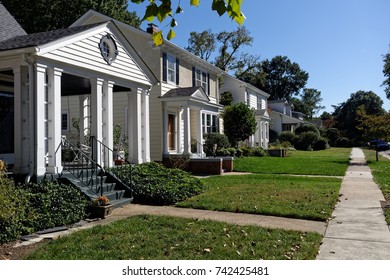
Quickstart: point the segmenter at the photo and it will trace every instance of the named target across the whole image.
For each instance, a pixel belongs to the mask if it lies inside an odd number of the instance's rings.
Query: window
[[[262,108],[262,101],[260,96],[257,96],[257,110],[261,110]]]
[[[163,53],[163,81],[174,84],[179,85],[179,60],[175,57],[166,53]]]
[[[246,104],[249,108],[250,106],[250,94],[247,90],[246,92]]]
[[[68,114],[67,112],[63,112],[61,116],[61,128],[63,132],[68,132],[69,128],[69,121]]]
[[[208,133],[212,133],[215,132],[215,133],[219,132],[219,119],[217,115],[214,115],[205,113],[203,114],[202,115],[202,129],[204,134]]]
[[[203,89],[205,93],[209,95],[209,83],[210,77],[208,73],[200,69],[194,68],[193,69],[193,86],[201,86]]]

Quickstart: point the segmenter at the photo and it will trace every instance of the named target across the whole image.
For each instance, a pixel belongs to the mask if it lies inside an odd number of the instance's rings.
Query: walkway
[[[319,260],[351,260],[355,259],[370,260],[380,260],[378,259],[390,260],[390,233],[388,225],[386,224],[380,202],[384,200],[383,196],[377,185],[374,183],[370,168],[366,164],[365,157],[362,150],[358,148],[353,148],[351,155],[351,161],[341,185],[340,194],[340,199],[334,210],[333,215],[334,219],[330,221],[320,248],[320,252],[317,258]]]

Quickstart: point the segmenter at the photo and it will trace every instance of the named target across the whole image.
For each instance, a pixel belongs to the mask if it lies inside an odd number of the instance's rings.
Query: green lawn
[[[254,226],[238,226],[225,223],[166,217],[146,216],[139,216],[117,221],[104,226],[97,226],[93,228],[76,232],[68,236],[57,239],[41,246],[26,259],[33,260],[130,260],[173,260],[178,259],[182,260],[195,259],[238,260],[261,259],[274,260],[295,259],[299,260],[310,259],[315,259],[322,239],[321,235],[317,233],[308,233],[271,229],[266,229]]]
[[[223,176],[215,176],[204,179],[206,187],[206,191],[201,194],[182,202],[178,203],[178,207],[183,207],[234,212],[238,212],[259,214],[324,221],[330,218],[338,198],[339,189],[341,184],[341,179],[337,178],[312,177],[281,175],[271,175],[253,174],[251,175]]]
[[[386,200],[390,200],[390,160],[384,157],[379,157],[378,163],[376,160],[376,151],[372,150],[365,149],[364,151],[367,162],[372,172],[375,181],[380,188]],[[386,209],[384,212],[386,219],[387,223],[390,224],[390,209]]]
[[[293,174],[316,175],[339,176],[344,176],[345,173],[348,166],[349,158],[351,152],[351,148],[331,148],[331,149],[320,151],[289,151],[288,156],[284,158],[276,157],[256,157],[238,158],[234,160],[234,171],[267,174]]]

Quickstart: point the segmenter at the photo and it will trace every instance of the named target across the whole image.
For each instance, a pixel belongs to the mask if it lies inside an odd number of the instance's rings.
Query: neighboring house
[[[269,136],[269,127],[270,117],[268,113],[268,108],[267,101],[269,94],[251,85],[224,73],[223,78],[222,84],[220,90],[221,93],[226,92],[231,92],[233,97],[233,104],[238,103],[244,103],[250,108],[255,110],[255,116],[257,125],[257,129],[254,135],[251,136],[248,140],[249,146],[254,147],[261,147],[268,150]]]
[[[126,103],[128,108],[127,119],[129,137],[129,159],[135,163],[148,161],[150,157],[149,142],[149,90],[158,81],[132,46],[132,40],[128,40],[113,21],[97,23],[40,33],[25,35],[16,30],[15,34],[0,42],[0,96],[7,96],[7,101],[1,107],[14,112],[14,119],[0,119],[0,127],[13,128],[1,135],[2,142],[13,143],[9,151],[13,151],[12,161],[14,174],[28,174],[32,176],[42,176],[49,173],[53,174],[60,173],[63,169],[61,157],[62,130],[68,129],[70,116],[62,114],[61,109],[66,96],[76,96],[80,102],[78,115],[84,120],[88,116],[89,122],[83,122],[82,132],[87,128],[90,134],[109,148],[113,149],[113,121],[114,115],[113,98],[120,92],[126,92]],[[95,151],[94,159],[102,166],[112,166],[114,160],[105,158]],[[2,18],[0,22],[0,30],[13,31]],[[4,14],[6,9],[0,4],[0,14]],[[88,102],[89,116],[83,109]]]
[[[163,157],[180,154],[188,154],[192,156],[204,154],[202,146],[204,134],[211,132],[220,132],[222,128],[221,124],[220,115],[223,106],[219,105],[219,89],[218,78],[223,74],[222,70],[170,42],[166,41],[160,46],[156,47],[153,42],[150,34],[157,31],[157,26],[150,25],[147,32],[114,20],[122,33],[132,44],[134,48],[151,69],[155,76],[159,79],[160,83],[154,85],[150,92],[150,156],[152,161],[162,161]],[[111,18],[91,10],[78,19],[72,26],[80,26],[110,20]],[[133,135],[128,135],[130,139]]]
[[[268,102],[270,110],[271,122],[270,129],[279,134],[284,131],[294,132],[296,128],[305,123],[304,119],[305,115],[302,113],[293,111],[293,105],[289,104],[286,100],[269,100]]]

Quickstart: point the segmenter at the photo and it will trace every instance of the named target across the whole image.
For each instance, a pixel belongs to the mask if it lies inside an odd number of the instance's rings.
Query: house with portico
[[[13,165],[13,173],[30,177],[38,177],[50,174],[58,174],[63,171],[62,148],[65,140],[62,129],[67,121],[62,114],[62,99],[68,96],[76,96],[80,103],[78,115],[81,119],[80,137],[85,137],[86,130],[96,141],[109,150],[113,150],[113,125],[114,111],[113,102],[114,96],[120,93],[125,95],[128,111],[126,118],[127,129],[130,136],[128,141],[129,161],[136,163],[150,161],[149,97],[151,88],[157,83],[157,78],[128,40],[113,21],[106,21],[35,34],[25,34],[19,29],[11,28],[5,21],[0,21],[1,30],[7,30],[8,38],[4,37],[1,31],[0,52],[0,90],[1,102],[7,105],[0,110],[6,118],[0,118],[0,126],[2,130],[1,142],[8,143],[8,150],[1,153],[0,158],[5,160],[9,165]],[[92,157],[96,164],[103,167],[113,167],[113,154],[107,156],[96,148]],[[0,3],[0,14],[7,14],[6,9]],[[89,111],[83,110],[88,103]]]
[[[203,135],[210,132],[221,132],[222,128],[220,114],[223,108],[219,103],[219,79],[223,73],[222,70],[170,42],[166,41],[160,46],[155,46],[150,34],[157,31],[157,26],[150,25],[147,31],[141,30],[120,22],[113,20],[127,40],[131,42],[137,52],[143,59],[160,82],[151,87],[149,98],[150,102],[150,158],[154,161],[163,161],[164,157],[175,155],[190,155],[190,157],[203,157]],[[71,26],[82,26],[88,24],[92,24],[113,19],[94,11],[90,10]]]

